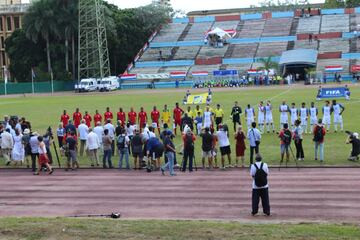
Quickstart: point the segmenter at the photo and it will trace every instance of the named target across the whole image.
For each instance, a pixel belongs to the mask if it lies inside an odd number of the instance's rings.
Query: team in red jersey
[[[142,108],[141,106],[140,111],[138,114],[139,127],[140,131],[144,128],[147,122],[147,113],[145,112],[143,106]]]
[[[180,108],[178,103],[176,103],[175,108],[173,110],[173,116],[174,126],[174,130],[175,136],[177,131],[177,126],[179,126],[181,130],[181,122],[182,114],[185,112]]]
[[[134,110],[132,106],[130,109],[130,112],[128,112],[128,120],[131,126],[132,125],[136,125],[137,114]]]
[[[62,115],[61,116],[60,120],[62,123],[64,129],[68,124],[70,117],[67,113],[66,110],[64,110]]]
[[[153,127],[158,129],[158,132],[160,136],[160,127],[159,123],[160,113],[157,109],[155,105],[153,108],[153,111],[151,113],[152,125]]]
[[[85,113],[83,117],[83,119],[84,119],[87,126],[90,127],[91,127],[91,124],[92,118],[90,114],[88,114],[88,111],[85,111]]]
[[[111,112],[109,106],[108,108],[107,106],[106,111],[104,114],[104,121],[107,121],[108,119],[112,120],[113,118],[113,113]]]
[[[79,108],[76,108],[76,110],[73,114],[73,119],[75,127],[78,128],[78,126],[79,126],[82,119],[82,115],[80,111],[79,112]]]
[[[121,107],[120,109],[119,107],[119,112],[117,112],[117,120],[120,121],[121,121],[121,126],[124,127],[126,122],[126,114]]]
[[[96,112],[94,116],[94,126],[98,126],[97,125],[98,122],[102,123],[102,115],[100,114],[99,113],[97,109]]]

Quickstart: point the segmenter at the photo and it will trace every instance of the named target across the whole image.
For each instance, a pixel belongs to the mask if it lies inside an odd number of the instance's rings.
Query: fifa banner
[[[319,91],[317,98],[323,99],[324,98],[341,98],[346,96],[346,89],[343,87],[340,87],[336,88],[322,88],[320,93]]]
[[[204,94],[193,95],[189,95],[187,98],[187,100],[186,104],[206,104],[207,96],[208,98],[208,93],[204,93]]]

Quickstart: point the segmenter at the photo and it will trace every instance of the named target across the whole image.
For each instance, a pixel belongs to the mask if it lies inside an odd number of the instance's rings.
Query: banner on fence
[[[326,66],[325,69],[326,72],[338,72],[343,70],[343,67],[341,65],[338,65],[334,66]]]
[[[213,75],[216,76],[229,76],[238,75],[238,71],[236,70],[215,70],[214,72],[213,70]]]
[[[187,101],[186,104],[206,104],[206,101],[208,97],[208,93],[202,93],[204,94],[190,95],[187,97]]]
[[[197,77],[208,76],[209,75],[208,71],[193,71],[192,74],[193,77]]]
[[[153,74],[137,74],[137,79],[168,79],[170,78],[170,74],[166,73],[155,73]]]
[[[137,78],[137,74],[122,74],[121,76],[121,80],[136,80]]]
[[[170,77],[173,78],[185,78],[186,76],[186,72],[184,71],[178,71],[174,72],[170,72]]]

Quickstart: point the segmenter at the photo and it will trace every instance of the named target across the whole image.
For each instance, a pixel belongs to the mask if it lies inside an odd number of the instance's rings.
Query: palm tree
[[[55,12],[58,9],[54,9],[54,0],[39,0],[33,2],[29,8],[28,11],[24,17],[24,29],[27,37],[35,43],[38,43],[40,37],[46,42],[46,50],[48,73],[52,74],[51,73],[52,69],[51,65],[50,46],[50,41],[52,37],[60,37],[60,32],[59,32],[57,20],[55,16]]]
[[[269,74],[269,70],[272,69],[278,69],[279,65],[278,63],[272,60],[273,58],[274,57],[270,56],[266,58],[260,58],[256,61],[262,64],[262,66],[258,67],[257,70],[263,70],[267,71],[267,75]]]

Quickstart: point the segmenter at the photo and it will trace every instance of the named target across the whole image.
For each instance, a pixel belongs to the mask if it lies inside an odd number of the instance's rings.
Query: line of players
[[[311,102],[310,106],[308,109],[305,102],[301,103],[301,107],[297,108],[295,103],[292,103],[290,107],[287,105],[285,99],[279,107],[280,117],[280,129],[282,129],[285,123],[289,124],[289,114],[290,116],[290,122],[292,127],[295,128],[295,122],[298,118],[301,122],[301,125],[305,133],[308,133],[308,122],[310,118],[310,132],[318,122],[319,111],[314,102]],[[333,117],[334,131],[337,132],[338,130],[338,125],[340,125],[340,130],[344,131],[342,114],[346,108],[342,104],[338,103],[334,99],[330,105],[330,101],[326,101],[324,106],[321,108],[322,114],[322,121],[328,132],[330,130],[331,120],[331,116],[333,113]],[[268,133],[270,132],[270,126],[274,133],[275,129],[273,118],[273,108],[270,101],[267,101],[266,106],[262,100],[258,105],[258,126],[261,132],[264,132],[265,125]],[[255,121],[255,109],[248,104],[245,110],[245,118],[249,129],[251,127],[251,123]]]

